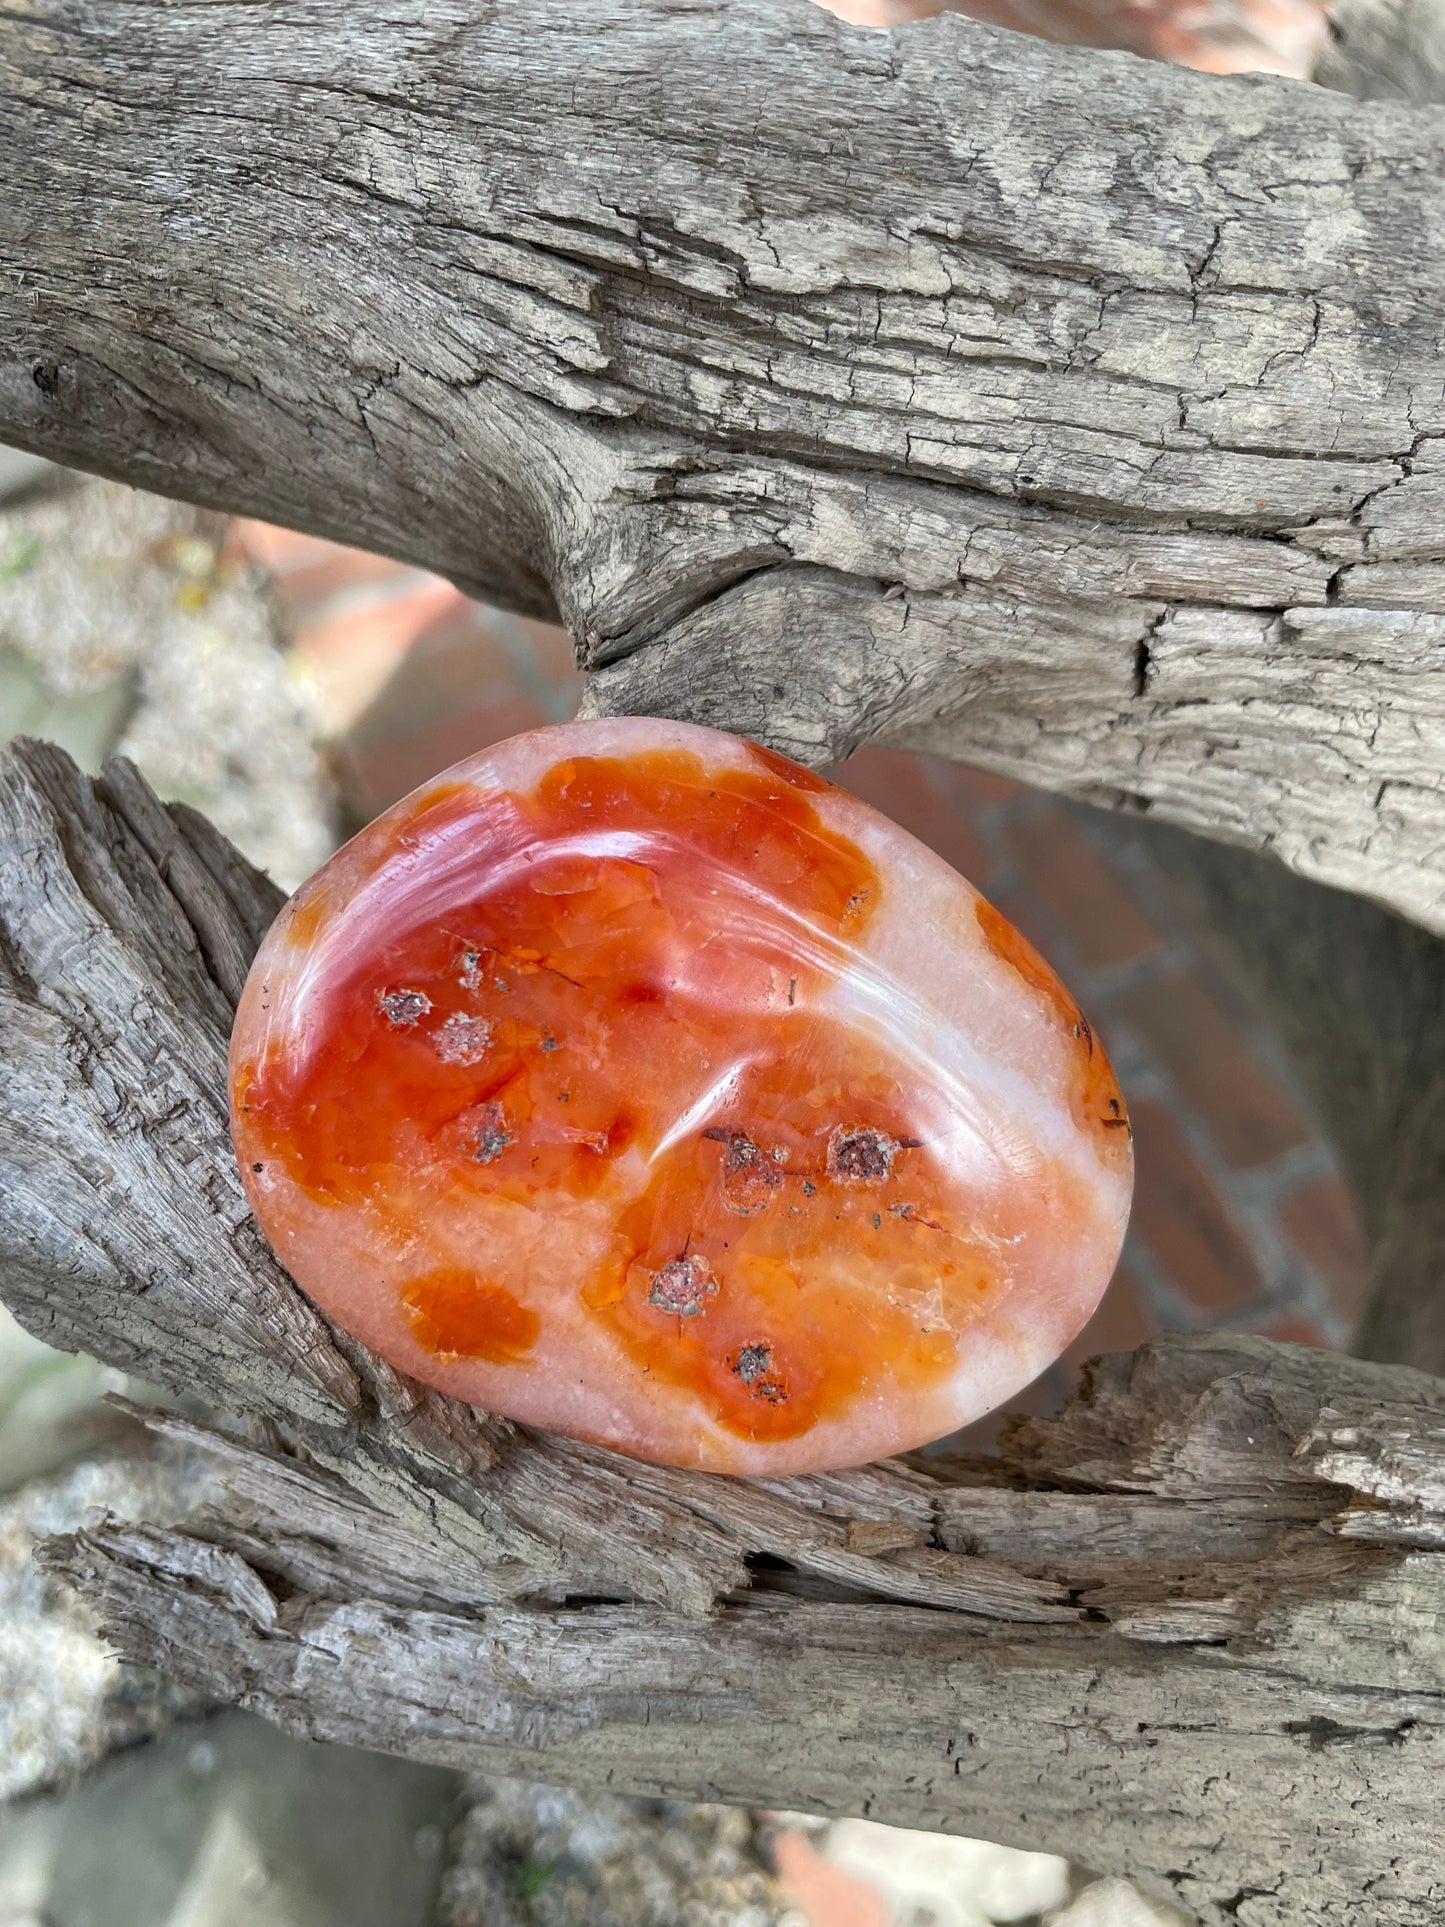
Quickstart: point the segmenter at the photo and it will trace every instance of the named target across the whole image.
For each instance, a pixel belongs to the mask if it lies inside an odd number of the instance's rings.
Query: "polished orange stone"
[[[1086,1320],[1113,1271],[1127,1214],[1133,1169],[1124,1107],[1104,1054],[1067,991],[1016,930],[940,859],[869,806],[799,766],[738,739],[674,722],[628,719],[541,729],[489,749],[403,801],[346,846],[292,899],[265,940],[240,1003],[230,1059],[233,1130],[249,1198],[278,1255],[323,1310],[395,1365],[463,1399],[522,1421],[660,1460],[728,1472],[775,1473],[863,1462],[938,1437],[1001,1403],[1060,1354]]]

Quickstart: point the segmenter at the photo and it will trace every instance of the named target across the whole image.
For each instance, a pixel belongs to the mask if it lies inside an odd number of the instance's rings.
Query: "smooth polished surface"
[[[1133,1171],[1124,1108],[1104,1054],[1066,991],[1014,928],[947,865],[883,816],[810,772],[735,738],[671,722],[630,719],[566,724],[512,739],[451,770],[370,825],[296,894],[263,944],[238,1012],[231,1062],[233,1124],[247,1189],[263,1229],[298,1282],[336,1320],[396,1365],[474,1404],[647,1457],[722,1471],[776,1473],[860,1462],[936,1438],[1001,1403],[1068,1345],[1103,1292],[1122,1241]]]

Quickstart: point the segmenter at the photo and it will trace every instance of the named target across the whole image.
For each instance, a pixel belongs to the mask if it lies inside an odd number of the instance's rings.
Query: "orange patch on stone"
[[[768,752],[754,751],[765,766],[760,772],[725,765],[708,769],[692,751],[660,749],[625,758],[575,757],[548,769],[530,797],[519,800],[540,831],[557,836],[606,822],[610,829],[685,837],[691,861],[712,859],[751,878],[760,889],[782,888],[796,908],[812,911],[856,932],[876,905],[881,884],[875,868],[856,844],[824,823],[804,792],[829,790],[830,784]]]
[[[412,794],[398,810],[390,811],[366,826],[347,846],[364,877],[375,874],[400,852],[415,846],[423,832],[435,833],[448,822],[457,821],[485,802],[473,784],[448,778],[440,778]]]
[[[439,1358],[483,1359],[495,1363],[515,1363],[529,1356],[540,1331],[540,1318],[503,1288],[458,1268],[438,1268],[405,1285],[400,1296],[416,1341]]]
[[[751,747],[755,758],[773,776],[802,792],[823,793],[837,789],[829,780],[778,752],[754,743]]]
[[[307,898],[293,899],[288,906],[286,916],[286,934],[297,947],[304,949],[314,943],[329,916],[331,907],[326,893],[318,888]]]
[[[975,903],[976,919],[986,944],[1000,959],[1008,964],[1050,1009],[1063,1025],[1070,1027],[1079,1019],[1078,1007],[1055,973],[1021,932],[988,900],[980,896]]]
[[[587,1282],[582,1297],[648,1377],[693,1394],[717,1425],[749,1441],[792,1439],[872,1394],[892,1397],[931,1390],[958,1367],[960,1333],[996,1303],[1004,1286],[995,1265],[970,1236],[949,1226],[957,1206],[910,1128],[898,1078],[864,1071],[873,1048],[841,1024],[784,1012],[761,1035],[763,1067],[738,1081],[726,1124],[679,1143],[657,1161],[652,1182],[618,1217],[623,1252],[613,1273]],[[660,1310],[648,1282],[686,1253],[706,1263],[719,1288],[684,1322]],[[839,1166],[833,1151],[841,1128],[859,1141],[895,1147],[889,1159]],[[847,1127],[814,1106],[814,1077],[832,1070],[825,1087],[855,1093]],[[762,1348],[767,1368],[740,1372],[736,1359]],[[848,1288],[861,1269],[878,1282],[876,1291]]]
[[[1099,1131],[1104,1137],[1130,1138],[1130,1127],[1120,1088],[1107,1058],[1079,1006],[1044,959],[1015,926],[985,898],[979,897],[974,905],[977,922],[988,948],[1017,973],[1076,1047],[1071,1095],[1075,1118]]]

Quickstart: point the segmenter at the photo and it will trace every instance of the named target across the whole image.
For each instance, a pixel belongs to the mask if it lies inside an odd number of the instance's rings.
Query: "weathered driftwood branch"
[[[1420,103],[1445,103],[1445,0],[1333,0],[1326,10],[1329,39],[1315,68],[1314,80],[1360,99],[1394,99]]]
[[[1229,1334],[1169,1341],[1103,1364],[1063,1418],[1016,1429],[1001,1463],[926,1461],[763,1485],[652,1468],[485,1418],[402,1380],[324,1322],[271,1259],[246,1213],[226,1138],[222,1067],[233,998],[276,895],[199,817],[159,803],[125,764],[92,786],[56,751],[24,744],[0,756],[0,1281],[30,1327],[267,1422],[248,1437],[167,1415],[151,1421],[214,1461],[229,1499],[172,1531],[108,1524],[50,1548],[49,1562],[90,1597],[122,1651],[308,1734],[566,1782],[810,1806],[1047,1845],[1167,1891],[1209,1921],[1421,1923],[1445,1908],[1435,1764],[1445,1721],[1445,1381]]]
[[[719,721],[821,762],[867,737],[929,747],[1251,846],[1444,930],[1445,418],[1438,316],[1445,305],[1445,125],[1436,114],[1269,79],[1223,80],[998,33],[950,16],[882,36],[785,0],[386,0],[359,18],[294,0],[260,9],[177,0],[0,0],[0,436],[178,495],[259,513],[417,559],[518,608],[561,611],[590,667],[595,704]]]

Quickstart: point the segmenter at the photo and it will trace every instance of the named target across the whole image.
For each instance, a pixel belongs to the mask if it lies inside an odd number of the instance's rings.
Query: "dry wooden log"
[[[0,436],[164,491],[322,531],[421,561],[519,609],[561,611],[593,676],[595,704],[719,721],[820,763],[868,737],[934,749],[1246,845],[1445,930],[1445,681],[1445,422],[1438,318],[1445,303],[1445,127],[1437,113],[1266,78],[1222,79],[994,32],[952,15],[884,35],[852,28],[796,0],[383,0],[360,16],[295,0],[260,9],[198,0],[0,0]]]
[[[1396,99],[1419,103],[1445,103],[1445,0],[1334,0],[1327,10],[1328,41],[1312,75],[1316,81],[1361,99]]]
[[[652,1468],[486,1418],[402,1380],[325,1323],[273,1261],[246,1215],[226,1136],[222,1065],[234,993],[277,896],[198,816],[157,800],[123,763],[92,785],[58,751],[23,743],[0,755],[0,1290],[29,1327],[263,1422],[259,1431],[158,1413],[147,1422],[205,1456],[228,1494],[170,1530],[106,1523],[49,1547],[47,1561],[90,1599],[122,1652],[298,1731],[409,1755],[585,1785],[813,1807],[1048,1846],[1166,1894],[1213,1923],[1416,1923],[1445,1917],[1441,1822],[1431,1774],[1445,1728],[1445,1380],[1226,1333],[1173,1339],[1098,1365],[1060,1419],[1016,1426],[999,1461],[929,1459],[763,1484]]]

